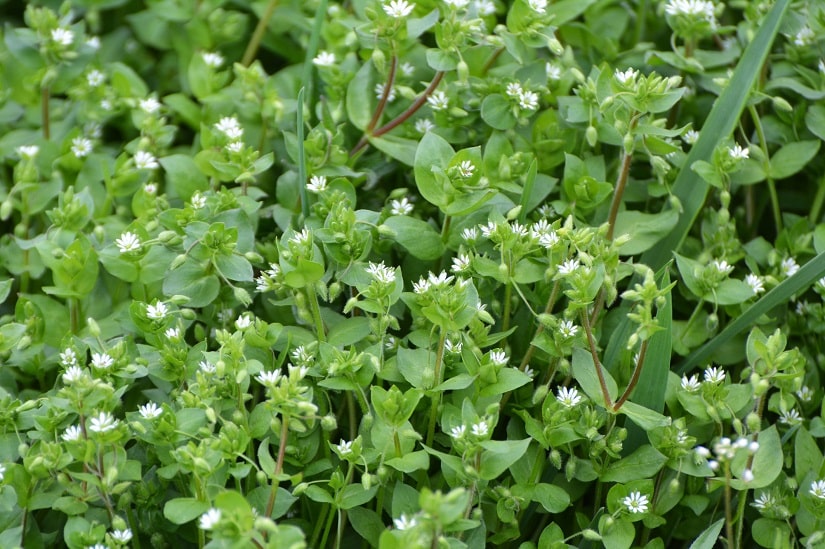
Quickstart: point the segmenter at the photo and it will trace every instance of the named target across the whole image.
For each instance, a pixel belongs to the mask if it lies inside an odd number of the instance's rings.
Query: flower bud
[[[543,402],[547,395],[549,391],[548,387],[545,385],[541,385],[535,389],[532,399],[532,403],[535,405]]]
[[[386,63],[386,56],[382,50],[378,48],[373,50],[371,57],[372,62],[375,67],[379,73],[383,73],[385,71]]]
[[[157,237],[159,242],[166,244],[171,242],[178,236],[176,232],[169,230],[164,230],[159,233]]]
[[[781,97],[777,96],[772,99],[772,102],[775,109],[779,111],[789,112],[793,112],[793,108],[788,101]]]
[[[591,541],[601,541],[602,537],[597,531],[587,528],[581,532],[584,539]]]
[[[186,320],[195,320],[197,316],[196,313],[191,309],[185,308],[180,310],[181,317]],[[204,338],[198,338],[200,340]]]
[[[258,264],[263,262],[263,257],[259,254],[255,252],[246,252],[244,255],[245,258],[252,263]]]
[[[623,143],[624,153],[628,155],[632,154],[635,146],[635,139],[632,133],[626,133],[623,139]]]
[[[559,40],[554,36],[550,36],[547,40],[547,46],[550,51],[555,55],[559,56],[564,53],[564,48]]]
[[[89,334],[96,338],[100,337],[101,332],[98,323],[92,318],[90,316],[87,320],[87,325],[89,330]]]
[[[187,258],[187,254],[180,254],[174,258],[170,266],[170,270],[174,270],[178,268],[183,265]]]
[[[256,474],[256,482],[260,485],[266,485],[268,480],[267,474],[263,471],[257,471]]]
[[[298,497],[305,493],[309,486],[309,484],[305,482],[302,482],[295,486],[292,493],[293,495],[294,496]]]
[[[249,305],[252,303],[252,299],[248,291],[243,288],[239,287],[235,287],[233,290],[233,294],[236,300],[245,305]]]
[[[752,412],[747,415],[746,420],[746,424],[748,428],[751,432],[758,432],[761,427],[761,420],[758,414]]]
[[[13,209],[13,204],[10,199],[5,199],[0,206],[0,220],[5,221],[10,217]]]
[[[329,414],[321,417],[321,426],[324,431],[329,432],[334,431],[337,427],[337,420],[335,414]]]
[[[588,144],[591,148],[594,148],[598,142],[598,133],[597,129],[593,126],[589,125],[586,130],[585,134],[586,140]]]
[[[17,450],[20,457],[25,458],[27,454],[29,449],[29,445],[25,443],[20,443],[18,446]]]
[[[457,73],[458,79],[462,84],[466,84],[468,80],[469,76],[469,68],[466,62],[462,58],[457,65]]]
[[[715,312],[708,315],[705,324],[706,330],[709,332],[714,332],[718,328],[719,322],[718,316]]]

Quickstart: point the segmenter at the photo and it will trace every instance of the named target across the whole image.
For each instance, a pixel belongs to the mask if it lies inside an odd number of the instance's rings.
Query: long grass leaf
[[[711,357],[718,349],[733,337],[756,323],[758,318],[775,307],[786,302],[795,294],[805,289],[825,274],[825,252],[822,252],[808,262],[793,275],[775,287],[729,324],[715,337],[689,355],[679,366],[678,373],[682,374]]]
[[[314,18],[314,22],[308,44],[302,74],[302,85],[306,90],[306,97],[309,104],[314,106],[314,83],[312,78],[313,64],[313,60],[317,53],[320,40],[320,36],[327,11],[327,6],[328,0],[321,0],[317,6]]]
[[[789,0],[778,0],[764,20],[756,36],[746,49],[731,77],[730,82],[713,106],[701,130],[700,135],[687,157],[683,168],[674,182],[673,194],[680,200],[683,210],[675,227],[662,241],[642,255],[640,261],[657,271],[671,259],[673,252],[678,250],[693,225],[704,202],[708,191],[708,184],[689,168],[695,161],[702,160],[709,161],[713,152],[720,142],[731,134],[746,104],[751,90],[768,55],[784,14],[788,8]],[[614,330],[605,353],[603,363],[609,371],[613,371],[622,348],[630,334],[632,327],[629,322],[622,322],[619,329]],[[627,313],[628,307],[624,303],[616,313],[622,316]]]
[[[298,170],[299,190],[302,212],[304,219],[309,218],[309,206],[306,185],[307,181],[305,159],[304,128],[304,121],[303,117],[305,88],[303,86],[299,91],[297,100],[296,123],[296,127],[298,154]]]

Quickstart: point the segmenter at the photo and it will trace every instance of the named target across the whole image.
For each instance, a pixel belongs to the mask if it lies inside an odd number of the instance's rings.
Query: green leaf
[[[185,524],[199,517],[210,508],[209,502],[200,501],[195,498],[187,497],[173,498],[166,502],[163,509],[163,514],[165,518],[174,524],[180,525]]]
[[[523,386],[530,382],[532,378],[523,372],[515,368],[504,368],[498,372],[496,382],[483,388],[478,395],[486,397],[504,394]]]
[[[618,411],[629,418],[638,426],[644,430],[649,430],[658,427],[669,425],[671,421],[670,418],[663,415],[655,411],[630,401],[626,401]],[[663,401],[664,389],[661,397]]]
[[[503,96],[499,94],[491,94],[484,98],[481,107],[481,115],[483,120],[491,127],[498,130],[507,130],[511,129],[516,125],[517,121],[512,111],[512,107],[509,101]]]
[[[206,175],[201,172],[194,160],[190,156],[182,154],[174,154],[159,159],[159,162],[163,168],[165,173],[166,182],[169,188],[174,191],[174,194],[187,202],[196,191],[205,191],[210,187]]]
[[[498,477],[509,467],[517,461],[523,456],[532,440],[531,438],[520,440],[493,441],[491,440],[479,443],[484,449],[481,456],[481,465],[479,471],[480,477],[485,480],[492,480]]]
[[[215,257],[215,265],[220,271],[223,276],[230,280],[245,282],[251,282],[253,279],[253,268],[249,261],[243,256],[235,254],[220,254]]]
[[[356,532],[373,547],[378,547],[380,535],[385,529],[384,523],[379,515],[373,510],[362,507],[354,507],[348,511],[347,515],[350,523]]]
[[[355,75],[349,82],[347,89],[346,100],[346,107],[347,115],[351,123],[360,130],[365,131],[372,117],[373,107],[373,66],[371,61],[367,61],[361,67]]]
[[[794,470],[797,483],[801,483],[806,474],[812,471],[817,471],[822,463],[823,459],[823,455],[811,433],[804,426],[800,426],[796,433],[794,443]]]
[[[417,141],[388,134],[386,134],[381,137],[370,137],[369,142],[379,150],[384,153],[408,166],[414,166],[416,153],[418,145]]]
[[[716,545],[719,539],[720,534],[724,525],[724,518],[722,518],[712,524],[697,537],[691,545],[689,549],[713,549]]]
[[[436,71],[451,71],[456,69],[458,63],[458,59],[456,55],[450,52],[435,48],[431,48],[426,50],[426,59],[429,66]]]
[[[319,263],[301,258],[299,258],[297,268],[284,273],[284,283],[290,287],[298,289],[307,287],[322,279],[324,274],[324,267]]]
[[[784,456],[781,439],[774,424],[767,429],[760,432],[758,438],[759,448],[753,457],[752,470],[754,477],[752,481],[747,483],[739,479],[732,479],[731,486],[737,490],[756,489],[765,487],[773,483],[782,471]],[[746,464],[744,462],[739,464],[734,463],[733,472],[739,477]]]
[[[364,488],[362,484],[351,484],[346,486],[340,495],[339,502],[339,507],[342,509],[350,509],[364,504],[371,500],[377,491],[378,486],[373,486],[368,490]]]
[[[170,272],[168,277],[163,280],[163,291],[166,296],[183,295],[190,299],[186,306],[193,307],[203,307],[212,303],[220,292],[220,282],[217,276],[213,274],[207,274],[202,264],[193,260],[187,260],[182,266]]]
[[[362,316],[344,319],[340,322],[331,328],[328,334],[328,341],[331,345],[343,347],[354,344],[361,341],[369,335],[371,331],[369,319]]]
[[[414,163],[414,173],[417,187],[422,196],[431,203],[439,207],[445,206],[448,201],[448,196],[444,187],[434,174],[434,168],[442,170],[446,169],[455,152],[448,142],[433,132],[427,132],[417,147]]]
[[[676,210],[669,209],[656,214],[652,214],[636,211],[622,211],[617,216],[614,231],[615,236],[627,235],[631,238],[620,247],[620,255],[633,255],[641,253],[651,248],[673,229],[678,221],[679,215]]]
[[[605,405],[603,396],[591,353],[581,348],[573,348],[572,372],[573,376],[587,395],[595,402],[604,407]],[[602,366],[602,369],[610,398],[615,400],[618,394],[618,388],[615,381],[606,370]]]
[[[600,475],[601,482],[618,482],[623,483],[643,478],[651,478],[664,466],[668,458],[662,454],[650,445],[644,445],[628,456],[610,465],[606,471]]]
[[[635,537],[635,527],[631,522],[619,518],[609,522],[607,516],[602,516],[599,521],[599,530],[605,549],[629,549],[631,546]]]
[[[816,155],[820,147],[820,140],[810,140],[790,143],[783,146],[771,157],[769,174],[775,179],[783,179],[792,176],[804,168]]]
[[[5,280],[0,281],[0,304],[4,302],[7,298],[11,290],[14,280],[10,278]]]
[[[385,220],[383,226],[389,230],[393,239],[410,252],[412,256],[422,260],[433,260],[442,256],[444,249],[440,234],[429,224],[422,220],[408,216],[400,215],[390,217]]]
[[[429,456],[427,452],[423,451],[417,451],[387,460],[386,464],[396,470],[409,474],[415,471],[421,470],[425,470],[429,468]]]
[[[267,437],[259,444],[257,453],[260,466],[263,471],[270,477],[272,477],[276,468],[276,463],[272,456],[271,457],[269,438]]]
[[[809,107],[805,117],[805,122],[808,129],[815,135],[825,141],[825,106],[823,105],[816,104]]]
[[[407,39],[415,39],[433,27],[438,21],[440,13],[438,9],[434,9],[422,18],[413,18],[407,19]]]
[[[792,547],[791,541],[793,534],[787,523],[781,520],[764,518],[757,518],[752,525],[751,532],[754,540],[759,546],[771,549],[784,548],[788,548]]]
[[[426,389],[423,375],[424,369],[433,366],[435,357],[428,349],[410,349],[400,348],[396,356],[398,370],[401,374],[413,387],[421,389]]]
[[[562,513],[570,504],[570,497],[566,490],[553,484],[539,483],[533,489],[531,499],[541,505],[548,513]]]

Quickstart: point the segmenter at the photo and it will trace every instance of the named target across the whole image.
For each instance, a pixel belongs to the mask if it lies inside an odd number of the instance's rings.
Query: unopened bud
[[[547,39],[547,46],[550,51],[555,55],[559,56],[564,53],[564,48],[559,40],[554,36],[552,36]]]
[[[87,320],[87,326],[89,330],[90,335],[96,338],[100,336],[101,332],[98,324],[93,318],[89,317]]]
[[[5,199],[0,206],[0,220],[5,221],[10,217],[13,209],[13,204],[10,199]]]
[[[469,68],[466,62],[462,59],[458,62],[456,70],[459,82],[464,83],[468,82],[469,76]]]
[[[772,102],[775,109],[779,111],[789,112],[793,112],[793,108],[788,101],[781,97],[777,97],[772,98]]]
[[[244,255],[245,258],[252,263],[258,264],[263,262],[263,257],[259,254],[255,252],[246,252]]]
[[[585,134],[586,140],[588,144],[591,148],[594,148],[598,142],[598,132],[595,126],[589,125],[586,130]]]
[[[180,254],[174,258],[170,266],[170,270],[174,270],[178,268],[183,265],[187,258],[187,254]]]
[[[587,528],[581,531],[582,535],[584,539],[591,541],[602,541],[602,536],[598,532],[592,529]]]

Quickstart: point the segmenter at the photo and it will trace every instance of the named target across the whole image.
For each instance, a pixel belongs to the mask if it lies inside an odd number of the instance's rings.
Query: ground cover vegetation
[[[671,0],[258,0],[80,0],[0,4],[0,516],[1,547],[273,547],[538,547],[821,547],[825,541],[825,476],[822,386],[825,281],[824,162],[819,153],[825,133],[825,9],[820,1]]]

